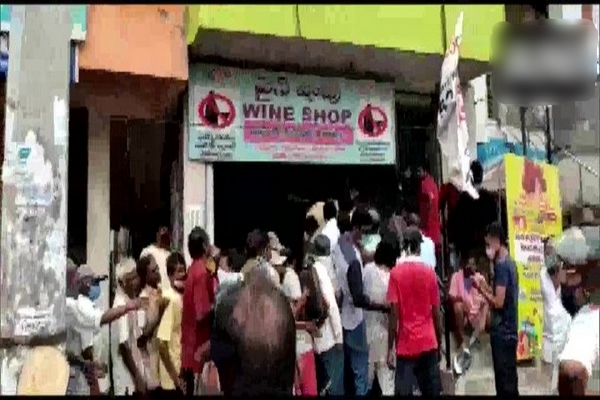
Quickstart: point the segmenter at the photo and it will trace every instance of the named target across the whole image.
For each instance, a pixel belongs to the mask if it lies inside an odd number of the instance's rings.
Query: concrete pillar
[[[109,118],[100,114],[91,101],[88,108],[89,115],[88,168],[87,245],[86,253],[87,257],[87,265],[99,275],[109,275],[110,271],[109,255],[110,247],[110,125]],[[104,325],[94,343],[95,359],[102,363],[108,364],[109,350],[109,325]],[[105,310],[109,308],[109,279],[101,282],[101,295],[97,302],[98,307]],[[102,379],[100,383],[100,390],[105,391],[108,387],[108,379]]]
[[[183,214],[184,218],[183,229],[183,252],[188,265],[192,262],[187,249],[187,237],[194,226],[199,225],[206,229],[206,202],[206,177],[207,171],[206,164],[197,162],[190,161],[188,156],[189,138],[189,129],[188,110],[187,105],[184,108],[184,122],[183,126],[184,130],[182,151],[183,169]],[[211,231],[207,231],[211,236]],[[213,235],[210,240],[214,240]]]

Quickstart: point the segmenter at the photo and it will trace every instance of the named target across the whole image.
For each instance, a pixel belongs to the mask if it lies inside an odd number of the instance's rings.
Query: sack
[[[220,394],[221,392],[220,382],[217,369],[213,361],[205,363],[200,376],[199,383],[198,387],[195,394],[198,395],[213,395]]]

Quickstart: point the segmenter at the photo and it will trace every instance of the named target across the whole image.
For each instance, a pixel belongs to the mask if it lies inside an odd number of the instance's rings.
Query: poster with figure
[[[329,77],[325,77],[259,70],[246,70],[203,64],[190,66],[189,115],[189,137],[188,156],[190,160],[204,161],[317,163],[322,164],[395,164],[396,155],[394,113],[395,113],[394,84]]]
[[[548,237],[557,237],[562,231],[562,216],[560,199],[558,167],[511,154],[506,154],[504,159],[506,186],[506,200],[508,227],[508,242],[511,256],[517,265],[519,285],[518,314],[518,337],[517,360],[533,359],[541,354],[541,347],[543,323],[543,306],[541,292],[540,272],[544,262],[544,253],[543,238]]]

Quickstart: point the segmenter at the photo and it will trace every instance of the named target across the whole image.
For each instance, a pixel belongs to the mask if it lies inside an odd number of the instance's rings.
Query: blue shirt
[[[517,340],[518,325],[517,318],[517,314],[519,287],[516,265],[507,255],[504,259],[496,261],[494,267],[494,286],[493,284],[494,296],[497,286],[506,287],[506,292],[503,307],[499,309],[494,308],[492,311],[491,335],[496,335],[504,339],[508,339]]]

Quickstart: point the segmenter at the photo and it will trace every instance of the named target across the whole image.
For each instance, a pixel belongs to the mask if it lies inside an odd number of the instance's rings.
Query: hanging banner
[[[201,65],[190,66],[189,123],[189,140],[188,155],[191,160],[210,161],[269,161],[332,164],[395,164],[395,130],[394,117],[395,109],[393,84],[281,73],[258,70],[243,70],[212,65]]]
[[[559,172],[556,166],[534,161],[514,154],[507,154],[504,158],[506,186],[506,200],[510,254],[517,264],[519,287],[518,318],[518,337],[517,360],[527,360],[540,356],[543,322],[543,305],[541,293],[540,272],[544,259],[543,239],[548,236],[556,238],[562,231],[562,217],[559,187]]]
[[[469,178],[470,165],[471,159],[468,148],[469,135],[467,126],[463,95],[458,74],[459,53],[462,40],[463,14],[461,11],[455,26],[455,32],[445,56],[441,70],[439,108],[437,118],[437,136],[441,150],[450,168],[458,168],[461,173],[462,182],[455,182],[463,191],[467,191],[474,199],[479,197]]]

